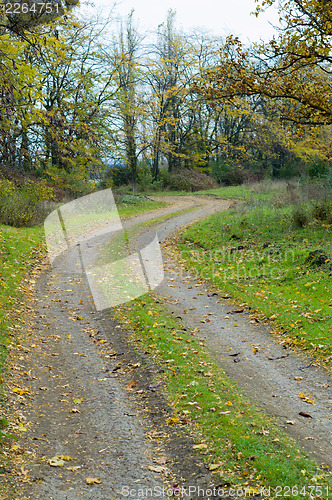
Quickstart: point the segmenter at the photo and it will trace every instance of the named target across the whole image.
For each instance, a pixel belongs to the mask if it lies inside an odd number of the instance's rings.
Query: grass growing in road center
[[[226,481],[233,486],[249,486],[258,493],[261,486],[286,486],[302,488],[311,485],[327,488],[329,483],[328,474],[318,468],[315,462],[306,458],[292,439],[279,430],[272,417],[267,415],[247,398],[242,395],[236,383],[226,376],[219,366],[215,364],[207,352],[202,341],[195,337],[195,331],[190,331],[169,313],[157,296],[145,296],[119,308],[117,315],[121,322],[127,324],[132,332],[134,341],[138,342],[144,351],[148,351],[159,369],[158,383],[162,378],[166,383],[166,390],[174,407],[175,415],[168,424],[181,425],[186,423],[190,428],[198,431],[197,436],[202,436],[195,447],[203,454],[207,468],[220,476],[215,482]]]

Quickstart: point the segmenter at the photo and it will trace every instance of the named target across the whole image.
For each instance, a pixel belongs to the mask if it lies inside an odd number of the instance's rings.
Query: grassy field
[[[332,307],[331,296],[332,274],[332,225],[312,216],[315,202],[309,202],[299,205],[279,202],[276,191],[271,190],[263,199],[261,194],[251,199],[250,203],[239,204],[229,211],[217,214],[189,228],[178,238],[177,243],[182,259],[188,264],[193,272],[207,279],[225,294],[229,294],[234,301],[245,303],[255,310],[261,318],[269,320],[274,326],[276,331],[283,336],[283,341],[306,350],[316,358],[323,361],[325,365],[331,367],[332,343]],[[298,225],[299,214],[308,213],[307,223],[302,227]],[[243,188],[230,188],[231,193],[241,199]],[[227,188],[218,192],[222,197],[229,198]],[[318,255],[309,254],[318,250]]]
[[[323,489],[323,498],[329,497],[326,489],[331,483],[329,473],[319,468],[315,462],[308,460],[292,439],[279,430],[273,419],[242,394],[235,382],[228,378],[218,365],[213,362],[205,348],[204,343],[195,338],[195,331],[188,331],[178,320],[171,316],[157,296],[146,296],[121,306],[117,311],[118,319],[129,328],[133,341],[138,343],[140,350],[147,351],[154,360],[158,371],[157,383],[164,381],[164,387],[174,408],[174,416],[166,420],[166,425],[188,425],[189,429],[194,432],[196,443],[195,448],[205,461],[208,468],[216,474],[215,483],[229,482],[233,488],[250,488],[251,497],[263,487],[271,487],[271,498],[277,498],[272,494],[276,486],[286,486],[307,493],[301,497],[309,498],[309,487],[316,485]],[[290,499],[299,497],[289,494]],[[312,498],[319,498],[313,494]]]

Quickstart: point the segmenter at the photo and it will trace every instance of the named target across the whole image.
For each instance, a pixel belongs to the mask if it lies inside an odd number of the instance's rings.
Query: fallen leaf
[[[175,425],[179,423],[180,420],[178,416],[176,417],[171,417],[167,418],[166,423],[167,426]]]
[[[258,351],[259,350],[255,347],[253,347],[252,351],[254,352],[252,353],[256,355]]]
[[[21,432],[27,432],[27,428],[21,423],[18,423],[17,430]]]
[[[86,479],[86,484],[90,485],[99,484],[103,482],[98,478],[95,478],[89,477],[87,478]]]
[[[311,395],[307,396],[302,393],[300,393],[298,397],[304,401],[309,404],[313,404],[314,402],[314,401]]]
[[[304,417],[307,418],[313,418],[312,416],[306,413],[301,411],[300,413],[299,411],[299,415]]]
[[[24,390],[16,387],[12,389],[12,392],[16,394],[18,394],[22,396],[25,395],[29,395],[29,391],[25,390]]]
[[[160,465],[164,465],[168,462],[168,458],[163,456],[161,457],[153,458],[153,462],[158,464]]]
[[[74,466],[70,467],[65,468],[70,471],[75,472],[83,467],[81,466]]]
[[[192,447],[195,449],[207,449],[208,445],[207,447],[207,444],[203,443],[195,445]]]
[[[137,381],[132,381],[130,382],[129,382],[124,390],[130,391],[136,386],[137,386],[138,381],[137,383]]]
[[[219,464],[212,464],[207,468],[211,471],[213,471],[217,469],[221,466],[221,463],[217,463]]]
[[[59,467],[64,466],[64,460],[60,459],[60,458],[56,456],[48,460],[49,465],[53,467]]]
[[[148,466],[148,468],[149,470],[157,473],[161,473],[167,471],[167,468],[166,468],[162,466]]]

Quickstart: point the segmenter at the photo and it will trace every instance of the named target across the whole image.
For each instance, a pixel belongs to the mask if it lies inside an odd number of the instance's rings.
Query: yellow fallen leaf
[[[22,396],[25,395],[29,395],[29,391],[27,391],[16,387],[12,389],[12,392],[16,394],[18,394]]]
[[[307,396],[302,393],[300,393],[298,397],[307,403],[312,404],[314,403],[314,401],[310,395],[308,396]]]
[[[167,418],[166,423],[167,426],[175,425],[179,423],[180,420],[178,416],[176,417],[171,417]]]
[[[70,411],[70,413],[80,413],[80,411],[76,408],[72,408]]]
[[[212,471],[218,469],[221,465],[221,463],[217,463],[219,464],[212,464],[209,466],[209,470]]]
[[[167,471],[167,468],[162,466],[148,466],[148,468],[149,470],[157,473],[161,473]]]
[[[207,444],[203,443],[195,445],[192,447],[195,449],[205,449],[207,448]]]
[[[158,464],[160,465],[164,465],[170,460],[167,457],[163,456],[159,457],[153,458],[153,462]]]
[[[147,313],[150,317],[151,316],[153,315],[152,311],[148,311]]]
[[[255,347],[253,347],[252,351],[253,349],[253,354],[255,354],[256,355],[258,351],[259,350]]]
[[[137,381],[132,381],[130,382],[129,382],[124,390],[130,391],[135,387],[137,386]]]
[[[87,478],[86,479],[86,484],[90,485],[99,484],[103,482],[98,478],[95,478],[89,477]]]
[[[48,460],[49,465],[51,465],[53,467],[59,467],[64,466],[65,461],[61,459],[57,456],[54,457]]]
[[[74,460],[75,459],[70,456],[60,455],[56,456],[61,460],[68,461]]]
[[[20,468],[21,474],[25,476],[25,478],[29,478],[28,477],[29,470],[25,469],[24,468],[23,466]]]

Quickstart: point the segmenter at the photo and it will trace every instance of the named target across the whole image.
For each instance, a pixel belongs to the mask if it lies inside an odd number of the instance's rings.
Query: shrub
[[[122,164],[118,164],[108,168],[103,177],[101,185],[102,188],[118,187],[130,184],[131,180],[131,172],[130,168]]]
[[[94,190],[95,186],[93,182],[90,182],[84,169],[76,168],[72,168],[69,173],[64,169],[53,166],[48,166],[46,173],[48,179],[52,181],[55,185],[60,187],[66,191],[70,196],[76,198],[88,194]]]
[[[301,228],[305,227],[309,222],[310,218],[306,210],[302,208],[297,208],[292,214],[291,218],[295,226]]]
[[[155,181],[153,180],[151,166],[144,164],[140,164],[138,168],[138,178],[137,180],[139,191],[161,191],[164,186],[163,178],[160,171],[159,179]]]
[[[324,201],[314,205],[312,212],[312,216],[313,218],[323,222],[332,223],[332,203],[330,202]]]
[[[165,187],[179,191],[191,191],[191,192],[203,190],[212,189],[217,186],[216,182],[212,178],[196,169],[191,170],[187,169],[183,169],[176,172],[167,174],[164,179]]]
[[[13,182],[6,179],[7,180],[0,180],[0,222],[9,225],[17,227],[28,226],[38,223],[45,217],[46,213],[42,206],[42,202],[51,199],[54,194],[53,189],[47,186],[45,181],[32,182],[30,179],[20,186],[16,186]]]
[[[327,178],[329,174],[330,167],[329,163],[321,159],[313,159],[309,165],[308,172],[309,177],[312,179],[323,178]]]
[[[245,178],[244,172],[242,166],[235,164],[231,159],[226,161],[212,161],[210,164],[212,176],[218,183],[227,186],[236,185],[240,185],[244,182]]]

